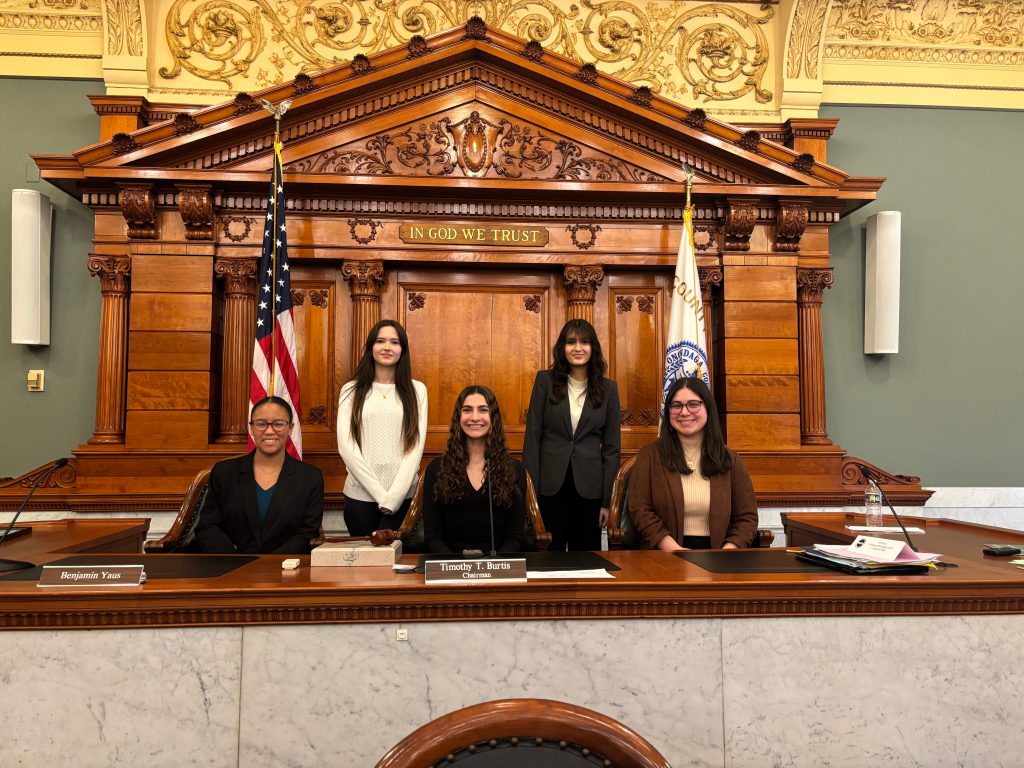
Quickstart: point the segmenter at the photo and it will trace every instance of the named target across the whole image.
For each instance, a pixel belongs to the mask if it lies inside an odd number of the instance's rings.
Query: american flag
[[[269,192],[258,284],[256,334],[250,388],[250,416],[253,404],[270,395],[280,397],[289,402],[295,415],[295,425],[286,446],[287,453],[301,460],[302,451],[299,386],[287,247],[281,152],[283,145],[275,134],[273,173]],[[250,434],[249,449],[254,449],[255,445]]]

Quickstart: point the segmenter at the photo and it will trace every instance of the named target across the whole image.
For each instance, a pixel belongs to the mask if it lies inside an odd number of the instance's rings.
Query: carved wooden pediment
[[[476,102],[460,107],[437,119],[411,123],[291,161],[285,167],[285,172],[307,174],[458,177],[601,182],[669,182],[666,176],[507,113]]]
[[[74,194],[120,183],[161,178],[173,183],[213,183],[216,188],[253,191],[264,187],[273,151],[273,120],[258,103],[292,101],[280,125],[291,195],[302,195],[305,185],[321,186],[328,178],[340,193],[353,177],[419,177],[419,184],[434,179],[440,187],[452,176],[476,180],[484,187],[508,180],[578,184],[581,197],[611,183],[628,185],[620,189],[678,200],[685,162],[696,171],[696,194],[778,195],[846,200],[845,208],[859,206],[878,180],[858,179],[743,128],[713,120],[699,109],[690,109],[520,39],[488,28],[480,22],[432,36],[414,48],[403,46],[251,94],[161,123],[80,150],[72,156],[37,158],[45,178]],[[470,186],[454,194],[477,194]]]

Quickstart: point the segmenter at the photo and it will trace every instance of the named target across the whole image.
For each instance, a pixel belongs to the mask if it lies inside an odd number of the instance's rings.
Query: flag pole
[[[291,105],[291,100],[284,100],[275,106],[266,100],[262,100],[261,104],[274,118],[275,123],[273,143],[274,152],[272,177],[273,181],[272,195],[273,207],[273,233],[271,245],[271,284],[273,288],[271,295],[271,330],[269,396],[275,396],[275,379],[277,356],[277,286],[275,281],[277,273],[277,247],[278,195],[283,183],[283,168],[282,153],[283,145],[280,139],[280,123],[282,117]]]

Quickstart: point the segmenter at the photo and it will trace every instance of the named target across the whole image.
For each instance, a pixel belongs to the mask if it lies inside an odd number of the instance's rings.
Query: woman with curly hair
[[[517,552],[522,550],[525,519],[526,480],[523,465],[512,458],[507,449],[500,410],[493,391],[483,386],[473,385],[461,390],[455,405],[445,452],[429,464],[424,476],[423,505],[424,532],[428,551],[434,553],[458,553],[468,550],[492,551],[489,509],[488,484],[493,498],[495,548],[500,552]]]

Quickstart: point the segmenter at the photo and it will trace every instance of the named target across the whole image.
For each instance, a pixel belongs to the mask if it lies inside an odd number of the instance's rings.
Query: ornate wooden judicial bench
[[[199,111],[168,112],[150,124],[143,108],[126,116],[111,97],[94,98],[108,139],[65,156],[35,156],[44,179],[78,197],[95,212],[95,236],[85,264],[103,291],[95,435],[73,451],[74,461],[34,498],[35,508],[131,511],[173,509],[195,471],[243,450],[259,256],[272,151],[273,121],[258,102],[293,100],[282,124],[305,456],[326,472],[329,507],[339,507],[345,472],[335,447],[336,400],[372,323],[385,316],[400,319],[410,333],[414,374],[429,390],[428,459],[443,448],[455,394],[467,383],[487,383],[498,394],[511,444],[520,449],[534,372],[549,365],[551,345],[566,318],[584,317],[596,325],[621,392],[624,455],[655,438],[666,326],[683,211],[683,161],[695,169],[696,244],[715,390],[729,444],[744,455],[762,505],[843,505],[863,497],[858,463],[827,437],[821,316],[823,290],[832,284],[828,229],[846,213],[873,200],[883,178],[855,178],[825,163],[825,146],[836,121],[798,120],[758,129],[729,125],[511,36],[472,20],[464,26],[396,48]],[[928,498],[918,480],[882,472],[895,501],[918,505]],[[0,488],[5,507],[21,494],[31,473]]]

